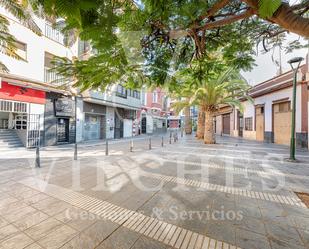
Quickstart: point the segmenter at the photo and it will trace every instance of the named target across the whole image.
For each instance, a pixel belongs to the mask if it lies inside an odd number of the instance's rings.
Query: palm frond
[[[0,61],[0,72],[5,73],[9,73],[9,69]]]
[[[1,0],[0,2],[0,6],[4,7],[5,9],[13,15],[25,26],[31,30],[35,33],[39,35],[43,34],[41,30],[35,22],[32,17],[31,6],[24,1],[20,2],[15,0]]]

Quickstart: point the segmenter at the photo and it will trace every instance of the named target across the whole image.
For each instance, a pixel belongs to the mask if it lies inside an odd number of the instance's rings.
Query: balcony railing
[[[50,71],[50,68],[45,67],[44,70],[44,81],[45,83],[49,83],[56,86],[62,86],[65,82],[64,83],[64,78],[60,75],[53,71]]]
[[[47,23],[45,23],[45,36],[59,43],[64,44],[64,37],[62,33],[57,29],[53,28],[51,24]]]

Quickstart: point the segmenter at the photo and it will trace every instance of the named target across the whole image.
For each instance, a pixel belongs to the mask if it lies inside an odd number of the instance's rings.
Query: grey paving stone
[[[227,243],[235,245],[236,243],[236,226],[235,226],[229,221],[211,221],[207,223],[206,233],[205,235],[211,238],[218,240],[223,241]]]
[[[11,237],[19,233],[20,231],[14,226],[10,224],[6,226],[5,226],[0,229],[0,240],[2,240],[8,237]]]
[[[37,210],[35,210],[30,213],[24,214],[26,215],[22,217],[17,220],[13,223],[18,229],[22,231],[27,229],[37,224],[38,224],[44,220],[46,220],[49,216],[44,213]]]
[[[18,209],[16,209],[13,211],[5,215],[6,219],[10,222],[13,222],[23,218],[24,217],[29,216],[33,213],[37,211],[35,208],[28,206]]]
[[[7,221],[2,217],[0,215],[0,227],[1,229],[4,225],[5,226],[9,224],[8,221]]]
[[[42,249],[44,248],[39,245],[40,244],[35,243],[33,243],[28,246],[23,249]]]
[[[172,248],[162,243],[151,239],[144,236],[141,236],[130,249],[146,249],[144,248],[151,249],[163,249]]]
[[[22,249],[26,247],[34,242],[33,240],[23,233],[19,233],[14,236],[3,240],[3,241],[0,242],[0,247],[6,249]]]
[[[302,240],[304,244],[308,247],[309,247],[309,230],[304,230],[298,229],[299,232]]]
[[[89,237],[84,234],[80,233],[72,239],[61,247],[61,249],[92,249],[96,247],[96,242]]]
[[[242,248],[243,249],[271,249],[270,243],[269,242],[266,236],[265,236],[255,233],[240,229],[236,229],[236,242],[237,246]]]
[[[68,208],[72,206],[62,201],[58,200],[54,198],[48,197],[50,198],[45,199],[34,204],[32,206],[37,209],[49,215],[50,216],[52,216],[59,213]]]
[[[67,242],[71,240],[74,236],[78,234],[78,232],[70,227],[66,225],[61,225],[55,229],[50,233],[46,236],[39,240],[38,239],[38,243],[47,249],[55,249],[59,248],[65,244]]]
[[[113,248],[122,249],[127,249],[131,248],[141,235],[121,226],[120,228],[119,228],[115,231],[105,240],[96,248],[101,249],[115,249]]]
[[[119,226],[120,225],[111,222],[107,220],[99,220],[94,224],[89,227],[82,232],[82,234],[90,238],[94,243],[96,245],[100,244],[100,243],[116,230]]]
[[[239,220],[233,221],[233,224],[235,224],[235,228],[236,227],[240,229],[247,230],[251,232],[258,233],[262,235],[267,235],[267,234],[263,220],[247,216],[243,216],[243,218]]]
[[[266,222],[265,225],[268,236],[269,236],[279,241],[280,240],[286,242],[290,244],[297,244],[302,246],[303,244],[299,235],[299,234],[295,228],[288,226],[283,226],[280,224],[276,223]]]
[[[269,238],[270,242],[270,243],[272,247],[272,249],[304,249],[306,248],[302,246],[297,244],[290,244],[286,242],[282,241],[280,241],[272,237]]]
[[[38,240],[46,236],[57,228],[61,226],[62,224],[61,222],[56,220],[57,219],[49,218],[46,220],[42,221],[42,222],[27,229],[24,232],[29,236],[35,240]]]

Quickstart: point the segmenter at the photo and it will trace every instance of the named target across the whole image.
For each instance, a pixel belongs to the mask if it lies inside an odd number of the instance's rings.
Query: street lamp
[[[296,161],[295,154],[295,125],[296,105],[296,101],[297,81],[297,73],[300,65],[304,58],[300,57],[296,57],[288,61],[289,65],[290,64],[294,74],[293,85],[293,89],[292,115],[291,135],[290,146],[290,156],[289,161],[295,162]]]

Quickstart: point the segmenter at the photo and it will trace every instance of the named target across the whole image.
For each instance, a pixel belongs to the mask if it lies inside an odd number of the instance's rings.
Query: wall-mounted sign
[[[66,116],[70,117],[74,116],[73,109],[73,104],[72,100],[71,100],[67,98],[60,98],[56,100],[55,101],[55,115],[58,116]]]

